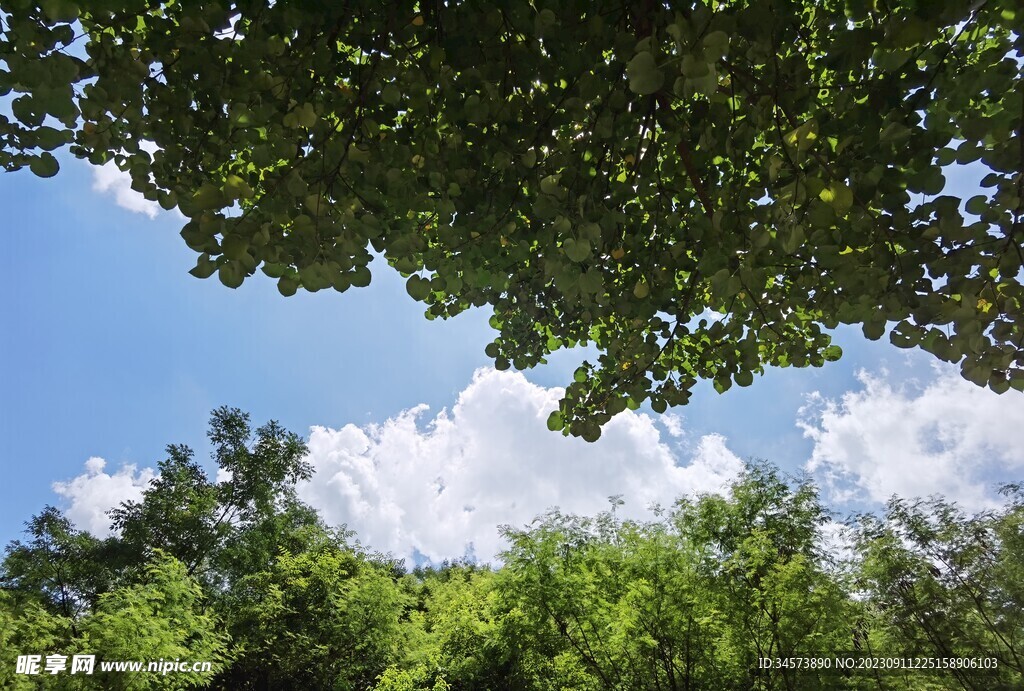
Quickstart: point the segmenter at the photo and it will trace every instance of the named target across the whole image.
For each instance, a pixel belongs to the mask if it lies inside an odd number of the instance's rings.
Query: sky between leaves
[[[1024,479],[1024,395],[1011,391],[1001,396],[974,386],[929,355],[865,340],[857,329],[841,329],[834,336],[846,355],[823,369],[771,370],[749,387],[719,395],[702,383],[689,405],[659,416],[643,410],[619,414],[595,445],[546,431],[545,420],[586,352],[559,353],[547,365],[524,373],[494,371],[482,350],[490,338],[486,310],[477,309],[448,322],[427,322],[399,276],[378,260],[370,288],[281,298],[271,280],[254,280],[235,291],[187,275],[195,257],[178,236],[178,219],[137,196],[117,169],[66,160],[58,177],[44,181],[25,173],[2,176],[0,190],[9,243],[0,263],[6,287],[0,296],[0,383],[0,541],[18,538],[24,521],[49,502],[61,506],[78,525],[101,535],[110,530],[105,510],[140,495],[167,443],[189,443],[206,460],[205,424],[211,409],[224,404],[249,411],[256,426],[271,418],[308,437],[315,477],[299,491],[332,524],[347,524],[367,546],[401,557],[438,560],[471,554],[488,560],[501,549],[497,525],[522,525],[550,507],[589,515],[608,507],[608,496],[622,494],[624,515],[644,518],[652,504],[670,505],[681,494],[721,490],[741,469],[745,457],[767,458],[789,472],[810,471],[838,516],[876,507],[894,492],[906,497],[939,493],[979,510],[995,502],[998,482]],[[970,185],[969,170],[951,184]]]

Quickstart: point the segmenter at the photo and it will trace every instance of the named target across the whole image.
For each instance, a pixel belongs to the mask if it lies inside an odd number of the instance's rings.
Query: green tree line
[[[49,506],[28,521],[24,538],[8,544],[0,571],[0,687],[7,689],[309,689],[399,691],[453,690],[928,689],[1018,689],[1024,680],[1024,485],[1004,485],[1000,508],[972,515],[944,499],[892,499],[882,512],[849,518],[847,548],[839,549],[826,538],[830,515],[810,478],[786,476],[768,463],[750,461],[725,496],[683,497],[644,522],[621,518],[617,498],[598,516],[582,517],[551,510],[526,527],[500,527],[507,546],[497,566],[464,561],[414,567],[363,546],[351,532],[327,526],[296,494],[296,484],[311,475],[303,440],[272,421],[254,430],[246,413],[222,407],[212,413],[209,435],[220,479],[213,481],[186,446],[172,445],[141,500],[124,502],[111,512],[115,533],[104,540],[79,529],[59,510]],[[98,660],[211,660],[213,669],[204,673],[111,672],[18,674],[17,656],[95,654]],[[864,664],[867,660],[961,660],[922,668]]]

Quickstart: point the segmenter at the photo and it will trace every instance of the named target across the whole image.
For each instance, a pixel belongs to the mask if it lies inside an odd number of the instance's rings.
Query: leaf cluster
[[[549,426],[591,440],[616,412],[648,402],[655,411],[686,403],[697,380],[710,379],[719,391],[750,384],[765,366],[818,366],[841,355],[827,333],[840,324],[860,324],[869,339],[889,335],[898,347],[918,347],[959,366],[967,379],[997,391],[1024,390],[1021,268],[1024,216],[1023,12],[1014,0],[876,3],[861,0],[701,2],[683,7],[637,2],[386,3],[166,3],[2,0],[0,92],[10,94],[13,117],[0,120],[0,165],[52,176],[61,146],[96,164],[112,161],[131,175],[134,190],[188,217],[181,236],[200,256],[192,274],[236,287],[259,270],[276,280],[282,294],[366,286],[375,255],[408,278],[408,291],[435,318],[490,304],[498,337],[486,348],[499,368],[533,366],[557,349],[593,343],[601,357],[582,366]],[[947,190],[946,176],[955,163],[983,166],[983,187],[965,198]]]

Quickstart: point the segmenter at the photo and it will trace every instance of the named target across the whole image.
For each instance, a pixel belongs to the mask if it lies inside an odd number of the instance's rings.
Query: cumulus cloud
[[[502,548],[499,525],[522,526],[555,505],[565,512],[593,515],[609,507],[609,497],[620,496],[626,503],[616,510],[623,518],[650,519],[652,505],[670,507],[679,496],[724,491],[743,469],[743,464],[728,448],[724,437],[711,434],[691,440],[685,435],[680,417],[661,418],[662,428],[649,416],[626,411],[607,424],[601,440],[593,444],[547,431],[546,420],[564,391],[532,384],[522,374],[480,369],[452,408],[431,416],[426,405],[414,406],[379,424],[311,428],[308,459],[315,469],[312,479],[299,485],[299,496],[318,510],[328,525],[347,525],[366,546],[410,559],[421,555],[435,561],[471,555],[490,562]],[[102,458],[90,458],[83,473],[70,481],[54,483],[53,490],[68,501],[67,516],[80,527],[102,537],[111,533],[107,511],[126,500],[139,500],[156,471],[127,465],[110,475]],[[229,479],[229,473],[217,472],[217,481]]]
[[[937,368],[934,380],[924,385],[894,385],[885,374],[858,373],[862,390],[846,392],[837,402],[814,393],[801,411],[799,424],[815,445],[806,469],[824,479],[835,501],[866,500],[881,502],[896,494],[907,498],[941,494],[974,511],[997,504],[993,491],[994,480],[1024,469],[1024,448],[1020,443],[1020,430],[1024,428],[1024,395],[1011,391],[1001,396],[963,380],[955,371]]]
[[[107,512],[125,501],[138,501],[151,480],[156,476],[154,470],[149,468],[137,470],[135,465],[127,464],[112,475],[105,472],[106,461],[98,457],[91,457],[84,463],[86,472],[67,482],[57,482],[52,485],[53,492],[71,502],[65,514],[77,527],[102,538],[111,535],[111,524]]]
[[[112,195],[117,205],[130,211],[144,214],[150,218],[154,218],[163,210],[156,202],[148,200],[140,193],[131,188],[132,180],[129,174],[120,170],[112,160],[100,166],[93,167],[93,190],[100,193]],[[139,147],[151,154],[155,152],[158,148],[153,142],[143,141]]]
[[[545,422],[563,391],[533,385],[522,374],[480,369],[452,408],[429,418],[426,405],[409,409],[379,425],[312,428],[309,445],[315,476],[299,488],[300,497],[317,508],[328,523],[348,525],[366,545],[407,558],[417,553],[436,561],[470,553],[487,562],[503,548],[496,525],[522,526],[555,505],[563,511],[591,515],[608,508],[608,497],[619,494],[626,502],[619,515],[647,519],[651,504],[669,505],[683,494],[723,491],[742,469],[742,463],[727,447],[723,436],[703,436],[688,449],[664,441],[652,417],[627,411],[614,418],[605,428],[601,440],[594,444],[548,432]],[[670,435],[682,434],[680,422],[674,418],[669,426]]]
[[[144,214],[150,218],[155,218],[161,209],[156,202],[145,199],[142,195],[131,188],[131,178],[129,174],[118,169],[114,162],[108,162],[93,169],[93,189],[98,192],[112,195],[117,205],[130,211]]]

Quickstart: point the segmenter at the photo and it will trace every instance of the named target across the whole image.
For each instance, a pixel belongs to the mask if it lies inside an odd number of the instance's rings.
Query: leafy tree
[[[123,545],[138,563],[146,562],[157,550],[163,551],[186,564],[190,572],[198,568],[205,556],[230,527],[218,518],[218,499],[215,485],[208,480],[205,472],[193,458],[192,450],[182,445],[169,445],[166,450],[168,457],[158,463],[158,476],[145,488],[141,501],[128,500],[110,512],[114,529],[121,533]]]
[[[822,670],[776,668],[768,670],[759,669],[758,658],[818,657],[852,649],[854,611],[843,583],[828,570],[820,529],[829,516],[820,501],[816,487],[806,477],[792,486],[776,469],[766,464],[749,464],[740,479],[732,484],[729,498],[706,496],[695,502],[681,500],[673,518],[682,536],[699,551],[699,570],[708,580],[707,594],[726,626],[720,639],[735,651],[739,675],[733,683],[739,688],[827,689],[852,683]]]
[[[585,690],[614,687],[611,675],[617,672],[616,661],[599,637],[607,621],[607,600],[616,597],[613,591],[604,598],[591,570],[584,569],[590,540],[588,520],[553,511],[537,521],[532,530],[504,530],[504,536],[511,546],[503,556],[505,562],[501,588],[502,608],[507,614],[504,628],[518,659],[518,666],[524,679],[523,688],[551,689],[556,678],[563,688]]]
[[[17,674],[17,656],[22,655],[42,655],[64,648],[72,634],[71,620],[46,609],[36,600],[19,600],[7,592],[0,590],[0,687],[14,691],[20,691],[39,688],[31,677]]]
[[[651,686],[647,674],[653,677],[654,686],[674,689],[723,688],[739,674],[736,642],[728,639],[728,621],[712,594],[716,585],[701,569],[700,550],[686,542],[665,523],[656,523],[643,527],[627,523],[622,527],[616,546],[622,554],[620,560],[609,560],[608,567],[614,569],[619,562],[622,595],[617,608],[620,625],[615,627],[613,645],[624,650],[627,661],[635,665],[637,661],[647,673],[635,676],[628,688]]]
[[[17,655],[65,655],[69,660],[73,654],[96,655],[97,660],[174,660],[209,661],[215,671],[228,662],[228,639],[221,631],[218,619],[204,607],[201,587],[187,573],[183,563],[157,552],[153,561],[146,565],[139,581],[100,594],[87,610],[76,611],[74,618],[48,611],[37,601],[19,601],[8,593],[0,592],[0,682],[4,689],[60,688],[64,689],[176,689],[206,686],[214,672],[199,673],[103,672],[97,667],[91,675],[72,676],[65,672],[51,677],[16,674]]]
[[[141,501],[128,501],[112,511],[113,526],[121,532],[124,549],[142,558],[156,550],[163,550],[186,564],[190,573],[199,573],[209,579],[226,579],[267,565],[275,559],[280,546],[274,539],[282,522],[318,523],[309,509],[299,508],[294,495],[294,483],[311,475],[311,467],[304,459],[307,449],[299,436],[270,421],[253,432],[248,415],[237,409],[222,407],[212,412],[208,434],[222,479],[212,482],[185,445],[167,446],[168,458],[158,464],[159,474],[144,492]],[[283,505],[292,505],[296,511],[279,512]],[[232,564],[217,563],[225,559]]]
[[[243,576],[272,568],[281,552],[299,554],[320,546],[330,533],[313,508],[303,503],[293,496],[294,492],[289,490],[288,496],[281,497],[275,510],[262,517],[231,532],[211,558],[221,581],[221,591],[230,594],[231,584]],[[337,537],[338,544],[344,544],[344,535],[339,533]]]
[[[1024,14],[1015,0],[884,3],[861,0],[704,0],[676,5],[642,1],[459,3],[296,2],[166,3],[135,0],[1,0],[0,89],[11,94],[12,118],[0,118],[0,165],[53,176],[61,146],[96,164],[112,161],[132,176],[134,190],[189,217],[181,236],[201,256],[191,273],[237,287],[260,267],[284,293],[367,286],[374,252],[408,278],[408,291],[435,318],[490,304],[498,336],[486,349],[499,368],[532,366],[557,349],[592,342],[600,360],[582,365],[548,425],[594,440],[612,414],[647,401],[655,411],[686,402],[697,379],[712,379],[718,391],[749,384],[765,366],[819,366],[840,356],[825,330],[856,323],[874,340],[894,321],[890,339],[899,347],[919,347],[960,367],[965,378],[996,391],[1024,388],[1022,263],[1024,259],[1024,92],[1019,57],[1024,48]],[[965,199],[947,192],[945,174],[953,163],[982,166],[982,188]]]
[[[138,502],[127,502],[114,514],[123,533],[101,541],[75,527],[51,506],[26,523],[27,540],[12,542],[0,567],[0,687],[16,689],[166,688],[418,691],[531,691],[864,689],[1017,689],[1024,679],[1024,489],[1006,485],[1004,506],[971,516],[945,500],[911,501],[894,498],[883,514],[855,517],[852,557],[829,557],[820,526],[830,517],[808,478],[790,479],[766,463],[751,462],[725,494],[683,498],[648,522],[624,520],[617,513],[620,500],[595,518],[550,511],[523,529],[502,528],[508,547],[498,568],[462,561],[406,570],[401,562],[363,548],[349,531],[328,528],[296,495],[295,483],[309,473],[301,440],[272,422],[253,431],[245,414],[223,407],[212,414],[210,434],[220,479],[213,483],[185,447],[171,446],[159,477]],[[52,677],[15,674],[18,654],[96,654],[100,660],[210,660],[215,668],[206,674],[103,673]],[[997,668],[869,669],[761,668],[759,658],[838,657],[996,659]]]
[[[26,543],[16,540],[7,547],[0,573],[0,585],[18,601],[31,600],[43,605],[47,610],[71,621],[96,604],[99,595],[109,589],[115,576],[107,558],[111,551],[109,543],[105,544],[88,533],[74,528],[69,520],[55,507],[49,506],[27,523],[26,530],[31,539]]]
[[[399,620],[406,604],[402,593],[386,571],[356,553],[328,542],[299,554],[282,553],[272,569],[245,576],[233,586],[238,597],[229,611],[228,625],[242,651],[238,667],[223,680],[223,689],[274,688],[359,690],[368,688],[397,659],[401,640]]]
[[[950,502],[935,498],[917,503],[893,497],[883,517],[863,516],[857,529],[857,548],[860,554],[859,575],[871,609],[871,643],[879,655],[930,657],[996,659],[999,667],[922,672],[915,669],[897,682],[910,684],[909,677],[928,678],[939,684],[951,678],[963,689],[1018,689],[1024,678],[1024,611],[1023,607],[1024,549],[1020,531],[1024,517],[1024,499],[1018,486],[1008,486],[1005,491],[1010,501],[1004,509],[970,516]]]
[[[853,612],[845,588],[824,567],[818,528],[825,515],[813,486],[805,482],[793,487],[767,466],[751,465],[726,498],[709,496],[693,501],[681,500],[675,511],[650,525],[619,521],[612,510],[592,520],[551,513],[533,529],[505,532],[511,544],[501,576],[508,609],[524,619],[532,647],[553,657],[567,655],[577,661],[580,679],[566,687],[585,689],[778,689],[855,687],[852,681],[816,670],[760,669],[758,658],[830,655],[849,648]]]
[[[422,580],[417,594],[420,601],[420,616],[409,619],[425,633],[417,642],[420,650],[405,656],[402,662],[407,669],[402,671],[426,689],[441,685],[454,691],[482,688],[498,690],[522,687],[522,673],[517,658],[517,651],[504,626],[507,618],[498,601],[501,590],[494,571],[465,562],[456,562],[414,572]],[[382,679],[380,688],[388,688]]]
[[[212,413],[209,434],[218,468],[218,481],[212,481],[187,447],[171,444],[156,476],[139,501],[127,501],[111,513],[118,534],[103,542],[76,528],[56,509],[49,507],[27,524],[30,541],[11,543],[0,571],[3,598],[0,602],[0,641],[21,653],[92,653],[109,660],[208,660],[214,662],[213,673],[188,676],[142,673],[92,681],[104,688],[269,688],[366,689],[399,658],[405,633],[399,621],[406,611],[410,594],[398,582],[403,573],[396,562],[349,545],[346,531],[327,529],[314,510],[297,499],[294,485],[311,474],[302,440],[272,421],[253,431],[247,415],[236,409],[218,408]],[[68,677],[70,689],[81,679]]]
[[[96,610],[82,621],[82,637],[76,643],[77,652],[96,655],[100,660],[170,660],[208,661],[212,663],[210,672],[161,674],[147,672],[131,673],[111,672],[100,678],[104,689],[179,689],[206,685],[217,670],[229,661],[227,636],[223,633],[216,617],[204,608],[202,588],[188,573],[184,563],[157,552],[154,561],[146,566],[143,581],[101,595]]]

